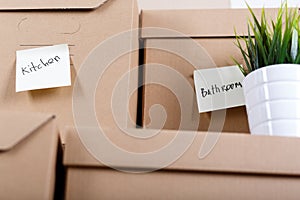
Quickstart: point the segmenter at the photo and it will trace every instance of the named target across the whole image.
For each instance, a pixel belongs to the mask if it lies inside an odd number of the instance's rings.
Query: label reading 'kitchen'
[[[70,64],[69,49],[67,44],[57,45],[37,48],[31,49],[21,50],[16,52],[16,92],[31,90],[50,88],[57,87],[70,86],[71,84]]]
[[[242,82],[244,78],[244,76],[239,69],[238,66],[228,66],[230,67],[225,67],[205,69],[199,70],[194,71],[194,80],[196,92],[197,97],[198,109],[200,113],[205,112],[234,107],[245,105],[244,99]]]

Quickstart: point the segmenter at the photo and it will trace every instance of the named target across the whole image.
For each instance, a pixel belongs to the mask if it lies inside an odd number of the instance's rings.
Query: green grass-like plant
[[[272,20],[268,23],[264,7],[261,13],[261,20],[257,19],[252,9],[247,5],[253,21],[249,20],[248,23],[248,34],[245,36],[238,36],[235,30],[236,44],[242,55],[246,66],[244,67],[234,59],[233,59],[245,76],[246,75],[255,70],[269,65],[287,63],[300,64],[300,52],[298,52],[299,46],[299,18],[298,10],[295,8],[289,10],[286,2],[279,8],[276,20]],[[241,42],[245,42],[245,50],[242,46]]]

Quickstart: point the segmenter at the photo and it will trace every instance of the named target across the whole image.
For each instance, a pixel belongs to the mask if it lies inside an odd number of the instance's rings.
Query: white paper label
[[[194,71],[194,80],[196,92],[197,97],[198,109],[200,113],[205,112],[234,107],[245,105],[243,91],[242,83],[244,76],[237,66],[230,66],[228,67],[224,67],[207,69],[199,70]]]
[[[50,88],[56,87],[69,86],[71,85],[70,62],[69,49],[67,44],[57,45],[31,49],[16,51],[16,92],[31,90]]]

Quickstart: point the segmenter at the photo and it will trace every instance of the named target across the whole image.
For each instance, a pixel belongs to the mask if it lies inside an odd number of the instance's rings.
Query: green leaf
[[[238,36],[235,29],[235,34],[237,42],[236,45],[240,50],[242,56],[246,64],[246,71],[243,67],[245,73],[249,73],[252,71],[265,66],[273,64],[288,63],[300,63],[300,51],[299,53],[300,46],[299,42],[300,32],[299,25],[300,17],[297,9],[288,9],[287,2],[284,2],[279,9],[275,20],[271,20],[269,24],[265,8],[261,10],[260,22],[248,4],[247,5],[252,21],[248,20],[248,33],[246,37],[242,37]],[[246,47],[245,49],[241,48],[244,46],[240,43],[245,42]],[[251,34],[252,31],[253,37]]]
[[[292,35],[291,50],[291,56],[293,61],[295,60],[298,52],[298,32],[294,27]]]
[[[247,72],[246,72],[243,66],[233,57],[231,57],[231,58],[239,68],[240,70],[243,74],[245,76],[249,73]]]

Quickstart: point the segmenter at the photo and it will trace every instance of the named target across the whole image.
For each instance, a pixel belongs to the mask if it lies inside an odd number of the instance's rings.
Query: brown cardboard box
[[[199,115],[196,102],[193,79],[193,70],[200,69],[235,65],[231,57],[236,58],[241,64],[243,60],[238,48],[234,44],[235,40],[234,27],[239,35],[247,34],[247,27],[246,23],[250,12],[246,9],[212,9],[208,10],[167,10],[163,12],[151,10],[143,10],[141,18],[141,27],[145,29],[141,30],[141,35],[144,40],[144,73],[143,106],[142,123],[144,127],[153,128],[194,130],[207,131],[240,132],[244,133],[249,131],[246,113],[244,106],[219,111],[204,113]],[[154,109],[150,112],[151,107],[156,104],[160,104],[164,107],[166,114],[166,120],[164,126],[162,123],[162,113]],[[267,9],[267,13],[272,17],[276,16],[276,9]],[[163,82],[162,79],[170,79],[167,84],[163,85],[159,84],[153,84],[156,80]],[[164,73],[167,67],[158,68],[160,64],[168,67],[172,70]],[[259,15],[261,9],[257,9],[253,11]],[[182,78],[187,82],[188,87],[183,83]],[[222,119],[225,119],[224,126]],[[176,91],[171,89],[176,87]]]
[[[53,199],[54,195],[56,158],[58,145],[58,131],[52,115],[40,114],[22,113],[0,112],[0,169],[0,199]]]
[[[202,132],[195,133],[190,131],[183,131],[182,141],[195,136],[192,145],[174,162],[159,171],[148,173],[125,173],[107,167],[98,161],[87,151],[74,128],[68,128],[64,161],[67,171],[66,199],[194,199],[297,199],[300,193],[299,189],[300,183],[300,162],[298,156],[300,139],[296,138],[253,136],[246,134],[221,134],[218,141],[209,154],[200,158],[199,152],[207,136],[214,137],[216,133],[211,132],[209,136]],[[127,151],[141,153],[152,152],[168,144],[177,136],[175,131],[162,130],[159,135],[145,140],[139,140],[124,134],[118,129],[104,129],[106,134],[115,145]],[[145,165],[145,162],[129,162],[123,157],[115,157],[112,151],[107,149],[103,154],[114,159],[111,165],[138,171],[145,168],[153,169],[157,167],[156,159],[152,159],[149,165]],[[92,135],[95,130],[86,128],[82,134],[87,138]],[[139,135],[147,135],[151,129],[135,130],[140,131]],[[172,150],[182,147],[178,146]]]
[[[4,27],[0,33],[3,40],[0,50],[0,60],[1,70],[0,77],[1,81],[0,92],[0,109],[52,113],[56,114],[59,128],[61,128],[66,125],[74,125],[73,119],[72,98],[75,81],[77,82],[82,98],[87,98],[84,85],[88,83],[77,76],[81,73],[82,66],[93,68],[93,66],[87,66],[90,54],[101,43],[106,41],[111,37],[120,33],[134,29],[138,27],[138,12],[135,0],[80,0],[76,1],[66,0],[32,0],[28,1],[16,0],[8,1],[0,0],[0,26]],[[54,44],[68,44],[70,48],[72,81],[72,87],[65,87],[15,93],[15,71],[16,51],[18,50],[50,45]],[[111,62],[108,69],[100,79],[95,94],[95,101],[96,113],[98,120],[105,124],[112,124],[113,120],[110,102],[111,104],[112,92],[114,87],[121,77],[134,67],[138,65],[138,53],[133,51],[120,56]],[[134,49],[138,44],[137,33],[132,33],[131,38],[126,40],[122,43],[110,45],[111,49],[131,47]],[[131,126],[135,126],[137,98],[135,92],[131,97],[127,111],[133,119]],[[104,62],[105,56],[99,54],[99,58],[92,65],[100,65]],[[94,74],[94,70],[90,70],[90,77]],[[124,97],[117,96],[120,100]]]

